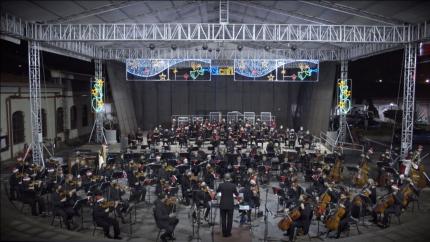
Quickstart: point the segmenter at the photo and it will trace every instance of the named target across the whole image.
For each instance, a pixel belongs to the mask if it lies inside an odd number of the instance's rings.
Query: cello
[[[316,205],[315,210],[316,218],[319,220],[325,213],[328,205],[332,200],[332,199],[331,195],[326,191],[330,190],[328,188],[322,195],[319,199],[317,206]]]
[[[362,187],[367,183],[368,179],[369,168],[368,161],[368,155],[367,157],[363,157],[363,159],[359,166],[359,171],[353,179],[353,184],[357,187]]]
[[[278,228],[283,231],[287,231],[295,221],[299,219],[301,215],[299,208],[300,207],[297,207],[287,213],[287,215],[278,222]]]
[[[329,216],[325,222],[326,227],[330,230],[328,231],[335,231],[339,229],[341,219],[343,218],[346,212],[346,210],[343,204],[339,203],[336,210],[335,211],[331,216]]]

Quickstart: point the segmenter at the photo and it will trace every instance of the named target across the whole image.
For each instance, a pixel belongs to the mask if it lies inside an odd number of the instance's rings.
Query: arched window
[[[13,113],[12,118],[12,124],[13,140],[13,144],[17,144],[22,143],[25,141],[25,135],[24,137],[25,132],[24,121],[24,115],[22,111],[17,111]]]
[[[61,108],[57,108],[56,123],[56,129],[57,133],[60,133],[64,131],[64,112],[63,108],[59,107]]]
[[[47,114],[45,109],[41,109],[42,126],[42,133],[44,138],[47,137]]]
[[[72,106],[70,109],[70,128],[72,129],[76,129],[77,127],[77,111],[76,106]]]
[[[88,109],[87,105],[83,105],[82,108],[82,127],[84,127],[88,126]]]

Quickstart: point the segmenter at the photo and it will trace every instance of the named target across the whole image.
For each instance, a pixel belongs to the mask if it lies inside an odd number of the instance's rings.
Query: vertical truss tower
[[[44,167],[43,150],[42,120],[41,109],[41,100],[40,77],[40,43],[33,41],[28,41],[28,53],[29,75],[29,83],[30,105],[31,130],[32,134],[32,141],[31,146],[33,163],[40,165]]]
[[[404,76],[403,99],[403,112],[402,123],[401,146],[401,157],[406,157],[408,153],[412,148],[413,138],[414,116],[415,90],[416,67],[417,53],[417,47],[416,43],[409,43],[405,46],[404,53]]]

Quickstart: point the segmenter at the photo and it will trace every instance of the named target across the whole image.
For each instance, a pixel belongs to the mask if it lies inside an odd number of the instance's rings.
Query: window
[[[12,118],[12,124],[13,140],[13,144],[17,144],[22,143],[25,141],[25,137],[24,135],[25,131],[24,122],[24,115],[22,111],[17,111],[13,113]]]
[[[46,111],[45,109],[41,109],[42,126],[42,133],[44,138],[47,137],[47,116]]]
[[[56,129],[57,133],[60,133],[64,131],[64,114],[63,107],[62,109],[61,107],[57,109],[56,122]]]
[[[77,111],[76,106],[72,106],[70,109],[70,128],[72,129],[76,129],[77,127]]]
[[[82,127],[84,127],[88,126],[88,109],[87,105],[83,105],[82,108]]]

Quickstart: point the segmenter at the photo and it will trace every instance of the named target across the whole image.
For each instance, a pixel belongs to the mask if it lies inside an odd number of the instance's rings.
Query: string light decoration
[[[104,81],[101,79],[96,79],[96,80],[92,82],[91,95],[91,101],[92,109],[97,113],[104,111]]]
[[[346,79],[346,80],[339,79],[337,83],[338,95],[339,100],[338,103],[338,107],[339,111],[343,114],[346,114],[351,110],[352,104],[351,98],[352,94],[352,83],[350,79]]]
[[[305,60],[283,59],[235,59],[234,62],[235,80],[240,81],[265,81],[288,82],[317,82],[319,77],[319,60]]]
[[[211,66],[211,59],[126,59],[126,72],[127,80],[137,80],[160,81],[168,80],[173,81],[185,81],[189,80],[196,81],[204,81],[212,79],[210,70]]]

